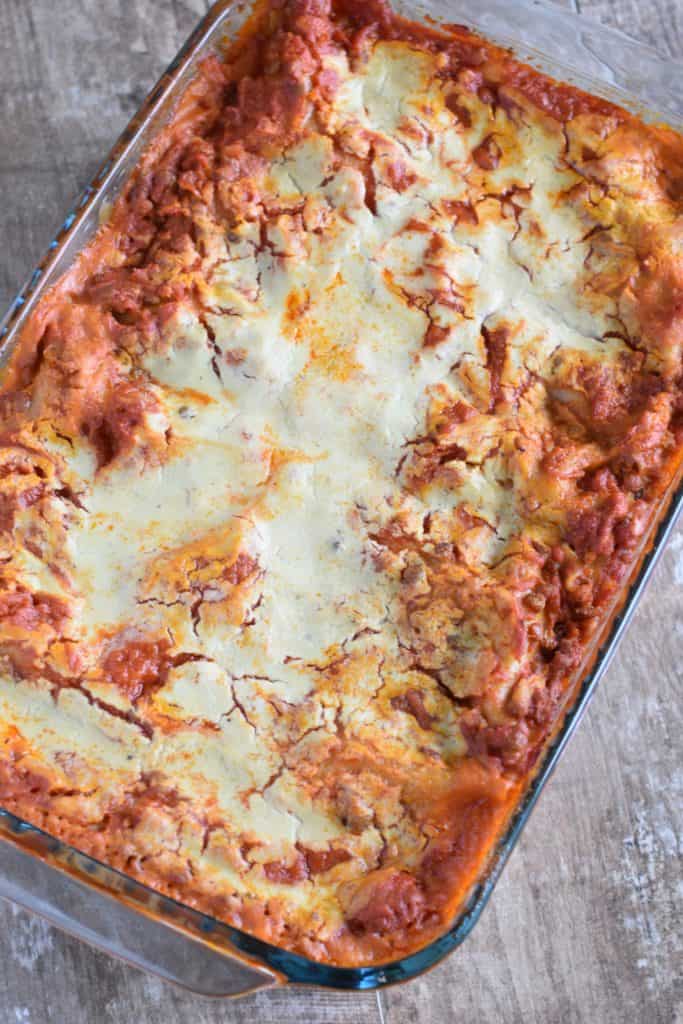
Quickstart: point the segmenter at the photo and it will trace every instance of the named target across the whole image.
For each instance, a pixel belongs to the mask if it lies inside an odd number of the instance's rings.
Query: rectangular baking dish
[[[474,888],[463,910],[444,935],[413,955],[375,968],[336,968],[281,950],[173,901],[81,853],[0,808],[0,895],[21,905],[94,946],[196,992],[216,996],[235,996],[273,985],[300,983],[343,989],[372,989],[412,978],[436,964],[463,941],[476,923],[538,798],[575,729],[624,632],[683,505],[681,472],[666,493],[648,532],[629,581],[578,673],[564,719],[549,741],[537,771],[499,841],[485,873]],[[536,0],[480,0],[473,11],[469,0],[396,0],[397,11],[412,18],[464,23],[502,44],[547,73],[628,107],[648,120],[662,120],[683,128],[683,98],[672,87],[683,75],[683,64],[668,60],[623,35]],[[251,4],[242,0],[220,0],[211,9],[150,94],[68,217],[42,260],[0,324],[0,368],[39,297],[57,281],[94,234],[138,160],[166,122],[200,61],[226,37],[234,37],[251,12]]]

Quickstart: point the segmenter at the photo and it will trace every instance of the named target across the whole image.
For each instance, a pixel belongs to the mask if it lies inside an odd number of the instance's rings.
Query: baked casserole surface
[[[236,45],[206,61],[96,236],[61,282],[38,303],[3,371],[0,393],[0,806],[162,892],[284,948],[333,964],[366,965],[403,957],[445,932],[480,873],[572,695],[576,677],[626,583],[683,453],[683,137],[545,76],[461,27],[429,28],[397,18],[381,0],[286,0],[261,6]]]

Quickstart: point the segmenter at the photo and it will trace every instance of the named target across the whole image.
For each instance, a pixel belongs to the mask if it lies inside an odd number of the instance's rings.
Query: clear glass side
[[[165,898],[0,810],[0,880],[0,896],[25,906],[87,942],[140,967],[205,995],[237,995],[284,980],[343,989],[375,988],[408,979],[430,968],[462,942],[475,924],[542,789],[582,715],[637,604],[657,558],[683,505],[683,489],[666,495],[652,545],[574,703],[496,851],[489,868],[451,928],[430,946],[400,961],[376,968],[332,968],[280,950]],[[395,0],[395,7],[405,16],[466,24],[502,44],[547,73],[618,102],[649,118],[683,126],[683,96],[677,88],[683,74],[683,64],[665,59],[622,34],[537,0],[480,0],[476,7],[466,0]],[[210,11],[148,98],[52,243],[47,254],[0,324],[1,356],[9,351],[24,321],[43,292],[57,281],[91,237],[146,148],[162,128],[199,62],[225,36],[234,36],[251,12],[251,3],[220,0]]]
[[[0,813],[0,835],[7,841],[0,843],[0,896],[38,914],[59,928],[95,947],[149,972],[199,994],[222,997],[245,994],[278,983],[277,975],[225,954],[229,936],[212,931],[208,945],[203,916],[170,904],[164,907],[162,898],[152,895],[144,902],[122,877],[104,873],[88,859],[34,830],[28,830],[18,819]],[[162,916],[171,927],[158,925],[158,916]],[[57,875],[54,865],[60,865],[65,871]]]
[[[513,50],[517,56],[550,75],[625,106],[647,120],[664,121],[675,127],[683,127],[683,91],[680,87],[683,63],[665,57],[621,32],[604,26],[589,18],[540,0],[480,0],[476,3],[466,0],[394,0],[394,7],[407,17],[428,17],[443,23],[460,23]]]

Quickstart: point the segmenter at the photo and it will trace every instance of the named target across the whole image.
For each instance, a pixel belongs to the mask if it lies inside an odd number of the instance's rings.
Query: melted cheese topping
[[[440,932],[463,900],[563,706],[574,674],[681,454],[673,413],[683,328],[676,300],[683,281],[681,202],[669,149],[683,155],[681,139],[528,71],[548,100],[539,104],[521,65],[472,37],[437,36],[397,22],[368,35],[347,8],[337,12],[337,41],[301,5],[291,4],[267,45],[280,55],[279,71],[248,70],[236,108],[225,104],[221,83],[235,74],[230,62],[208,64],[89,251],[35,314],[7,371],[0,490],[2,577],[0,637],[0,799],[28,818],[158,887],[266,938],[320,959],[361,964],[400,955]],[[656,332],[647,321],[654,291],[659,311],[678,309]],[[642,168],[632,177],[631,138],[636,137]]]

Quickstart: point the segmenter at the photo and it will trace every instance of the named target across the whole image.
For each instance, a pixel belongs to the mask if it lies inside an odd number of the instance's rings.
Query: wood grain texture
[[[212,1024],[258,1020],[259,1024],[406,1024],[477,1020],[478,1024],[618,1024],[628,1021],[680,1024],[683,1020],[681,909],[682,800],[680,687],[683,646],[683,530],[678,531],[664,556],[629,633],[477,928],[462,949],[425,978],[378,996],[297,991],[266,993],[232,1004],[213,1003],[187,995],[97,953],[20,910],[0,905],[0,1024]],[[0,1],[0,307],[5,307],[44,249],[62,217],[148,89],[209,4],[201,0],[9,0]],[[565,0],[564,5],[623,28],[673,56],[683,57],[683,3],[679,0]]]
[[[654,47],[664,54],[679,59],[683,51],[683,2],[679,0],[572,0],[573,6],[582,14],[618,28],[624,32]]]

